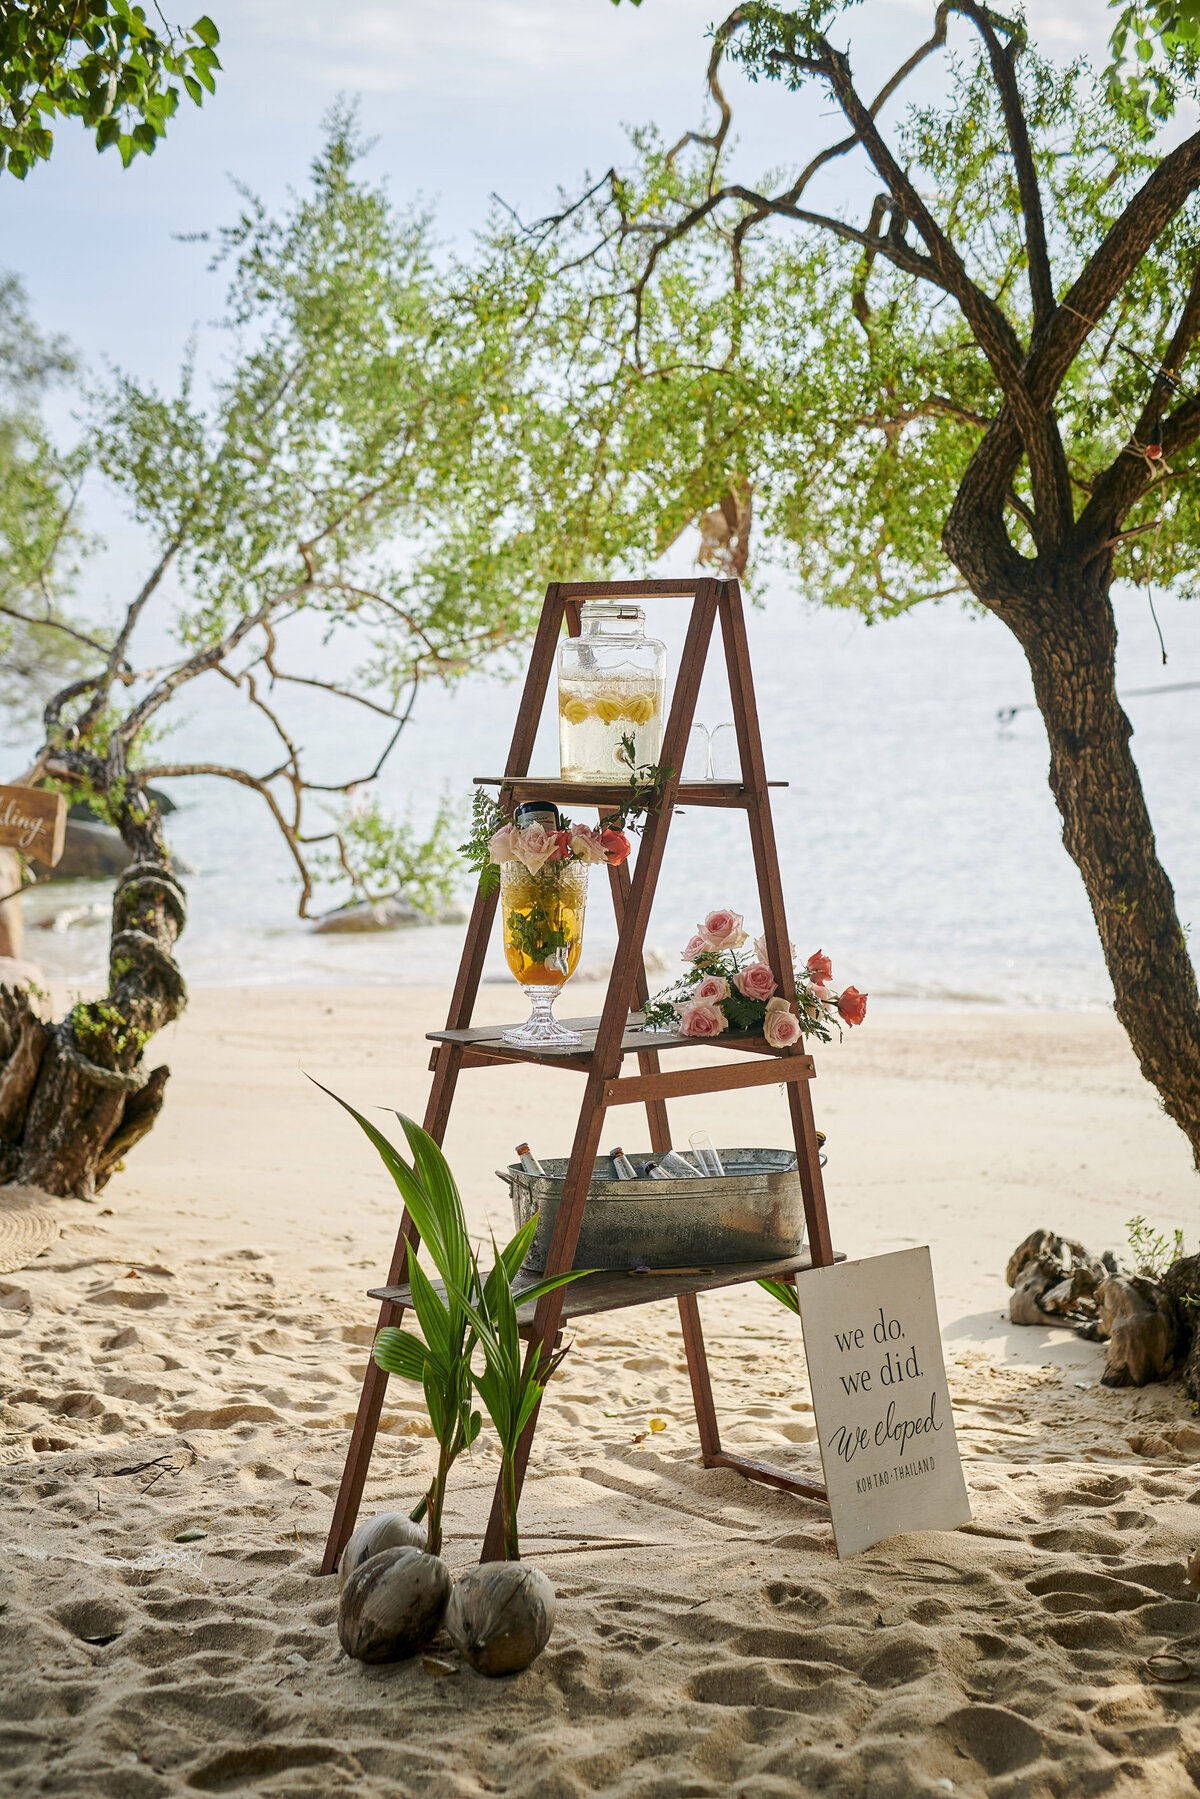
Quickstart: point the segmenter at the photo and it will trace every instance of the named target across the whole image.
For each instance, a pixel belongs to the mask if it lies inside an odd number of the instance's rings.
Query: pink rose
[[[711,947],[706,938],[700,934],[696,934],[689,941],[681,953],[681,959],[694,963],[700,955],[711,951]]]
[[[631,845],[624,831],[609,828],[602,831],[600,837],[604,858],[610,865],[621,865],[628,857],[631,851]]]
[[[832,973],[832,965],[830,959],[819,950],[809,957],[806,966],[806,970],[814,985],[823,986],[830,981]]]
[[[766,1041],[772,1048],[781,1049],[789,1047],[800,1040],[802,1033],[799,1019],[784,1004],[777,1009],[768,1009],[763,1022],[763,1033]]]
[[[598,864],[604,862],[604,851],[599,830],[577,825],[572,830],[570,836],[570,848],[572,855],[586,860],[590,864]]]
[[[559,854],[558,834],[535,822],[514,833],[513,854],[527,869],[531,874],[537,874],[543,865]]]
[[[767,1001],[776,991],[777,983],[771,969],[765,963],[756,961],[751,963],[739,971],[734,978],[734,983],[740,993],[747,999],[758,1001]]]
[[[742,916],[728,909],[718,909],[709,913],[699,928],[699,933],[705,940],[708,947],[716,951],[740,947],[746,940],[747,934],[742,928],[743,922]]]
[[[729,983],[723,976],[708,973],[695,988],[692,999],[714,1003],[727,999],[730,994]]]
[[[841,1017],[848,1026],[860,1025],[864,1020],[868,995],[859,991],[855,986],[849,986],[843,990],[837,1001],[837,1008]]]
[[[515,845],[518,835],[517,829],[511,822],[497,829],[489,840],[489,848],[490,858],[493,863],[500,864],[513,858],[515,854]]]
[[[709,1001],[695,999],[676,1007],[679,1017],[679,1032],[686,1036],[709,1038],[717,1036],[727,1028],[727,1021],[719,1006]]]
[[[769,964],[771,960],[767,945],[765,934],[754,941],[755,956],[758,961]],[[789,962],[794,966],[796,953],[794,943],[789,941],[788,948],[788,954]]]

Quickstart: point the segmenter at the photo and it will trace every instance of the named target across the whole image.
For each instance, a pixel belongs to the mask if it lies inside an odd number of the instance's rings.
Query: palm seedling
[[[471,1323],[485,1359],[483,1372],[471,1371],[472,1382],[483,1401],[500,1440],[502,1457],[501,1500],[505,1560],[520,1560],[515,1475],[515,1461],[520,1436],[539,1404],[547,1382],[567,1352],[566,1347],[544,1358],[541,1344],[533,1341],[526,1351],[519,1334],[516,1297],[512,1291],[511,1272],[504,1251],[495,1254],[494,1267],[480,1288],[477,1266],[473,1278],[482,1304],[460,1291],[456,1296]],[[574,1271],[541,1281],[536,1289],[523,1289],[519,1298],[524,1302],[578,1277],[583,1271]]]
[[[428,1492],[411,1513],[415,1521],[426,1518],[428,1553],[441,1553],[443,1502],[450,1470],[460,1454],[474,1443],[481,1425],[481,1414],[472,1410],[471,1358],[477,1338],[473,1312],[487,1312],[494,1282],[513,1300],[511,1283],[527,1255],[537,1221],[532,1218],[497,1255],[497,1270],[481,1285],[457,1185],[440,1147],[415,1121],[397,1112],[413,1158],[410,1164],[376,1127],[337,1095],[322,1087],[355,1119],[377,1151],[396,1184],[409,1215],[444,1285],[444,1294],[427,1277],[412,1247],[407,1258],[413,1311],[424,1340],[399,1327],[384,1327],[378,1332],[372,1355],[384,1371],[421,1385],[440,1454]],[[533,1298],[575,1276],[571,1274],[538,1283],[521,1294]]]

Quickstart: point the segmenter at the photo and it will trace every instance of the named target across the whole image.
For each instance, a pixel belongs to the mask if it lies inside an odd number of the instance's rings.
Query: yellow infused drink
[[[587,884],[587,864],[579,862],[549,862],[533,875],[520,862],[505,862],[501,868],[501,902],[505,956],[512,975],[522,986],[560,988],[576,969],[581,951]]]
[[[602,682],[559,679],[560,766],[563,777],[579,780],[620,781],[627,780],[631,766],[657,763],[661,747],[664,682],[641,675],[608,678]],[[632,764],[626,739],[632,739]]]
[[[659,764],[666,697],[666,647],[645,635],[643,609],[633,601],[587,601],[581,606],[580,635],[564,639],[558,651],[558,684],[561,775],[568,780],[625,785],[634,767]]]

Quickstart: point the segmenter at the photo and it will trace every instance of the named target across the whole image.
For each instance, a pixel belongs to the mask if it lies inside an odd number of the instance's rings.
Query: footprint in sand
[[[1109,1613],[1135,1609],[1155,1600],[1158,1595],[1145,1587],[1087,1570],[1064,1569],[1048,1571],[1026,1580],[1024,1584],[1029,1592],[1042,1600],[1048,1610],[1061,1613],[1091,1610]]]
[[[1085,1526],[1064,1526],[1029,1532],[1029,1540],[1036,1548],[1051,1552],[1118,1556],[1126,1547],[1118,1535]]]
[[[149,1287],[140,1282],[122,1286],[109,1286],[87,1296],[87,1303],[95,1305],[114,1305],[141,1310],[153,1309],[167,1304],[172,1296],[165,1291]]]
[[[53,1615],[73,1636],[84,1642],[95,1644],[106,1644],[122,1634],[130,1617],[129,1609],[106,1596],[82,1596],[54,1608]]]
[[[975,1763],[990,1778],[1009,1773],[1038,1759],[1043,1751],[1043,1741],[1038,1731],[1022,1717],[1001,1707],[983,1706],[968,1706],[953,1712],[939,1724],[938,1731],[953,1747]]]
[[[835,1682],[848,1682],[851,1676],[837,1666],[795,1662],[775,1663],[743,1661],[707,1668],[691,1678],[684,1689],[689,1697],[702,1703],[736,1707],[771,1707],[786,1711],[827,1710],[826,1704],[817,1697],[821,1691]]]
[[[832,1595],[826,1588],[792,1581],[776,1580],[766,1584],[764,1591],[769,1603],[785,1611],[821,1612],[830,1609],[834,1602]]]
[[[861,1677],[870,1687],[883,1688],[899,1686],[918,1680],[938,1666],[940,1658],[934,1646],[922,1636],[913,1631],[895,1633],[891,1641],[885,1643],[864,1663],[860,1671]]]
[[[1123,1652],[1141,1633],[1141,1620],[1129,1613],[1112,1616],[1102,1613],[1078,1612],[1073,1615],[1054,1620],[1046,1626],[1046,1637],[1069,1652]]]

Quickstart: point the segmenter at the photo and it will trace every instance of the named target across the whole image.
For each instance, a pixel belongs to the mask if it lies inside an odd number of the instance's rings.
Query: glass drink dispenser
[[[609,783],[627,781],[633,766],[659,763],[665,709],[666,647],[644,633],[644,610],[633,602],[588,601],[582,605],[581,636],[564,639],[558,653],[558,682],[561,774],[566,779]]]

